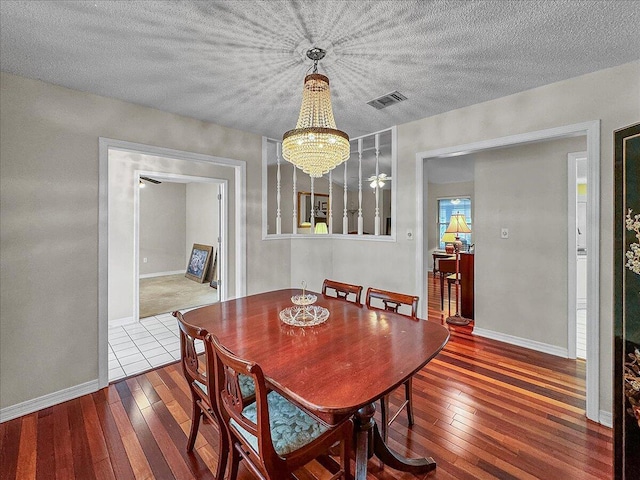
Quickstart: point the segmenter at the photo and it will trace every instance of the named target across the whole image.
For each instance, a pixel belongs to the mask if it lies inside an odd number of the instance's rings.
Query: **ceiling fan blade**
[[[157,184],[161,184],[162,182],[159,181],[145,176],[140,176],[140,179],[143,180],[147,181],[151,183]]]

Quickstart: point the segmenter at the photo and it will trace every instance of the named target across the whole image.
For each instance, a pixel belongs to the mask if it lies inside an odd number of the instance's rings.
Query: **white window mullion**
[[[332,183],[332,171],[330,171],[329,174],[329,198],[328,213],[327,211],[328,217],[328,233],[331,234],[333,233],[333,216],[332,211],[333,205],[332,190],[333,192]]]
[[[293,176],[292,180],[293,184],[293,203],[292,226],[293,224],[292,231],[293,234],[297,234],[298,216],[297,207],[297,175],[296,173],[297,169],[294,165],[293,172]]]
[[[347,161],[344,164],[344,182],[343,199],[344,203],[343,216],[343,234],[347,236],[349,228],[348,222],[347,199]]]
[[[362,159],[363,141],[361,137],[358,141],[359,167],[358,188],[358,235],[363,235],[363,227],[362,204]]]
[[[276,143],[277,157],[277,193],[276,198],[277,202],[276,221],[276,234],[282,234],[281,221],[281,164],[280,160],[281,150],[281,143]]]
[[[310,177],[311,181],[311,198],[310,213],[311,229],[311,233],[315,233],[315,212],[314,183],[314,177]]]
[[[375,134],[375,154],[376,158],[375,181],[375,224],[374,230],[375,235],[380,235],[380,220],[379,199],[380,195],[379,178],[379,134]]]

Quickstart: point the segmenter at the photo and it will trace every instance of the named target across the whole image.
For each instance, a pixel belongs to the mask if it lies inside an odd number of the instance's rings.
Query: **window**
[[[459,197],[461,198],[444,198],[438,199],[438,217],[439,249],[445,250],[445,242],[441,241],[450,221],[451,215],[455,213],[460,213],[464,214],[466,222],[470,229],[473,231],[471,219],[471,198]],[[462,251],[466,251],[471,244],[471,233],[460,234],[460,239],[462,242]]]
[[[350,238],[384,241],[395,241],[396,179],[395,171],[397,162],[396,127],[351,139],[351,150],[349,159],[324,176],[313,179],[282,158],[280,141],[263,137],[263,240],[274,235],[314,235],[320,233],[339,235],[341,239]]]

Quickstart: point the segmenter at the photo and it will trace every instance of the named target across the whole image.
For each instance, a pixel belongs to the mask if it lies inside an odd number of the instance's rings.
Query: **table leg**
[[[373,432],[373,446],[374,454],[386,465],[394,469],[415,474],[423,474],[435,470],[436,466],[436,462],[432,457],[422,458],[408,458],[400,456],[389,449],[389,447],[384,443],[376,425],[374,423]]]
[[[443,275],[440,275],[440,284],[441,304],[441,310],[444,310],[444,279]]]
[[[375,413],[375,402],[360,408],[355,415],[355,454],[356,466],[354,480],[366,480],[367,474],[367,461],[373,455],[372,446],[372,434],[375,423],[373,417]]]
[[[366,480],[367,476],[367,462],[369,458],[375,455],[385,464],[394,469],[415,474],[420,474],[430,472],[436,468],[436,464],[433,458],[406,458],[398,455],[390,450],[383,440],[373,417],[375,413],[375,402],[363,407],[356,412],[355,419],[355,455],[356,463],[355,480]]]
[[[433,256],[433,272],[434,278],[438,273],[439,269],[438,268],[438,259],[434,254]]]

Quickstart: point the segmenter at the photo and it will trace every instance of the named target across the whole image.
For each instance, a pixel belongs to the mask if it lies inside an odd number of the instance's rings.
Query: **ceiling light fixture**
[[[312,73],[305,76],[302,103],[296,128],[286,132],[283,136],[282,151],[283,158],[296,166],[312,177],[320,177],[348,159],[350,154],[349,136],[344,132],[337,130],[332,110],[328,77],[317,72],[318,61],[325,57],[326,52],[319,48],[313,48],[307,51],[307,57],[314,62]]]
[[[381,188],[385,187],[384,186],[386,181],[390,181],[392,177],[388,177],[386,173],[382,173],[378,175],[374,175],[368,178],[367,181],[371,182],[370,187],[375,189],[376,187]]]

